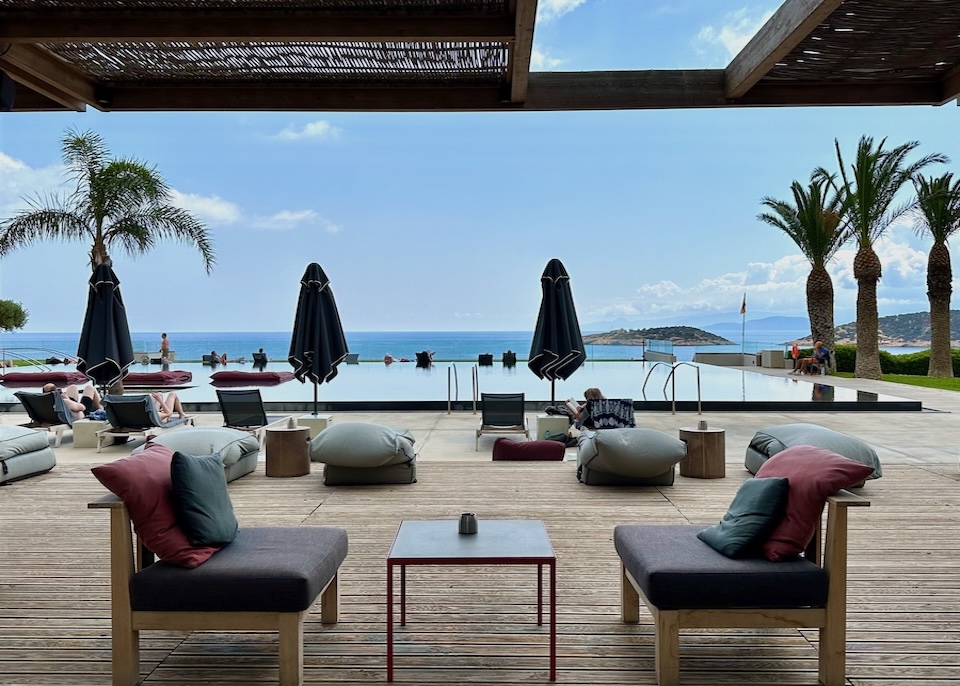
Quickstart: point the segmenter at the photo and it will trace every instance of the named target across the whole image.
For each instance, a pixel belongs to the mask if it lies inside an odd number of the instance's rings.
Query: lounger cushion
[[[595,471],[635,478],[646,478],[672,471],[674,465],[686,456],[686,445],[676,437],[656,430],[637,428],[602,429],[594,432],[586,431],[580,433],[578,451],[578,464]]]
[[[161,560],[187,568],[194,568],[207,561],[220,547],[191,545],[185,533],[177,524],[171,497],[171,466],[173,451],[164,446],[153,444],[138,454],[92,468],[93,475],[107,488],[125,502],[137,533],[147,548],[155,553]]]
[[[496,461],[537,461],[564,460],[566,444],[551,440],[523,441],[515,441],[504,437],[496,439],[493,449],[492,459]]]
[[[726,557],[737,558],[756,555],[766,541],[768,536],[783,517],[790,485],[786,478],[750,478],[742,483],[721,522],[699,532],[698,537]]]
[[[241,528],[233,542],[224,547],[199,568],[189,570],[161,562],[149,566],[133,576],[130,583],[132,609],[141,611],[250,612],[297,612],[309,609],[325,586],[336,574],[347,553],[347,535],[343,528],[304,526],[300,527],[267,527]]]
[[[786,477],[789,482],[789,491],[785,515],[763,546],[764,555],[771,561],[779,561],[793,558],[802,553],[814,535],[827,497],[842,489],[849,488],[863,481],[872,472],[873,468],[827,450],[811,446],[796,446],[778,453],[765,462],[757,473],[757,478],[774,477]]]
[[[809,607],[824,607],[827,598],[828,580],[826,571],[810,561],[801,559],[775,563],[762,558],[732,559],[724,556],[696,537],[703,525],[676,524],[672,525],[618,525],[614,531],[614,545],[623,563],[652,604],[662,610]]]
[[[879,458],[875,450],[862,440],[853,436],[814,424],[804,423],[791,423],[764,428],[756,433],[747,447],[745,465],[748,471],[755,474],[767,459],[789,447],[800,445],[811,445],[826,449],[872,467],[873,471],[868,478],[872,479],[879,478],[882,474]]]
[[[218,546],[231,542],[237,536],[238,524],[228,492],[222,461],[218,455],[194,456],[177,451],[173,454],[171,466],[171,491],[177,523],[184,531],[192,545]]]
[[[331,425],[312,439],[310,443],[310,460],[335,466],[355,468],[374,468],[411,462],[415,459],[414,438],[409,431],[401,431],[377,424],[358,422],[348,422]]]

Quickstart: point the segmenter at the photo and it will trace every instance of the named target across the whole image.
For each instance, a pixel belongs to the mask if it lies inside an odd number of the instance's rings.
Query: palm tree
[[[952,291],[952,269],[947,241],[960,227],[960,180],[954,182],[952,172],[937,178],[919,176],[913,180],[917,198],[917,206],[914,213],[918,220],[917,233],[927,233],[933,238],[933,244],[928,255],[927,282],[927,292],[930,308],[931,340],[930,364],[928,373],[930,377],[953,377],[950,304]]]
[[[211,271],[215,261],[212,244],[204,225],[186,211],[170,204],[170,190],[156,169],[136,160],[110,158],[108,149],[100,136],[92,132],[79,133],[70,129],[62,139],[63,158],[69,176],[76,184],[75,190],[66,197],[53,196],[46,204],[40,199],[28,201],[31,207],[0,223],[0,258],[14,250],[44,240],[88,240],[92,243],[89,255],[91,270],[101,264],[112,264],[110,250],[117,247],[132,256],[144,255],[161,240],[171,239],[194,245],[201,254],[207,274]]]
[[[836,154],[843,182],[844,209],[851,233],[858,243],[858,250],[854,259],[854,276],[858,283],[856,335],[857,352],[854,376],[860,378],[881,379],[881,371],[879,358],[877,285],[882,275],[882,266],[873,246],[892,223],[909,211],[915,204],[915,198],[892,208],[893,202],[901,188],[929,164],[949,161],[943,154],[931,154],[909,164],[905,159],[920,144],[915,140],[890,149],[885,149],[886,138],[875,147],[873,137],[863,136],[859,142],[855,159],[847,169],[840,150],[839,142],[835,140]]]
[[[767,197],[762,198],[762,204],[772,211],[759,214],[758,219],[784,232],[798,247],[811,264],[811,269],[806,282],[806,297],[812,340],[822,340],[828,349],[832,349],[834,341],[834,292],[832,280],[826,268],[844,242],[846,233],[841,229],[840,207],[842,200],[831,177],[821,175],[815,172],[806,189],[796,180],[791,185],[794,203]]]

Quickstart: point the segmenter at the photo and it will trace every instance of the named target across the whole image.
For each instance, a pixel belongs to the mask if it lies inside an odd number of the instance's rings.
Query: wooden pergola
[[[4,0],[0,5],[0,68],[14,85],[13,111],[98,110],[113,111],[285,110],[290,111],[512,111],[859,105],[941,105],[960,95],[960,3],[955,0],[787,0],[725,69],[567,72],[529,72],[538,0],[43,0]]]

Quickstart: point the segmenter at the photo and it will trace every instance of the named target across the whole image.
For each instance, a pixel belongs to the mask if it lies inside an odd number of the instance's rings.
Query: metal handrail
[[[702,403],[701,388],[700,367],[690,362],[683,361],[674,363],[671,365],[665,362],[659,361],[652,365],[647,374],[642,389],[642,394],[645,401],[647,399],[645,389],[648,381],[653,370],[659,365],[663,365],[670,366],[670,371],[664,383],[662,391],[665,399],[667,399],[666,389],[667,384],[671,384],[671,410],[672,414],[676,414],[676,402],[675,387],[676,371],[680,366],[685,365],[693,367],[696,372],[697,394],[697,415],[702,414]]]
[[[658,361],[653,363],[648,371],[643,383],[641,391],[644,400],[647,400],[645,389],[651,375],[655,368],[660,365],[671,366],[670,363],[662,361]]]
[[[45,348],[24,347],[22,348],[0,348],[0,376],[7,367],[5,363],[8,357],[13,360],[28,361],[35,363],[34,366],[41,368],[42,371],[51,371],[51,367],[34,355],[29,353],[46,353],[46,357],[54,356],[66,359],[73,359],[73,357],[66,353],[58,350]]]
[[[479,376],[478,367],[475,363],[471,368],[472,382],[472,413],[477,414],[477,406],[479,398]]]
[[[452,407],[452,401],[459,401],[459,389],[457,369],[455,363],[447,367],[448,401],[447,413],[451,415]],[[451,401],[451,377],[453,382],[453,397]]]

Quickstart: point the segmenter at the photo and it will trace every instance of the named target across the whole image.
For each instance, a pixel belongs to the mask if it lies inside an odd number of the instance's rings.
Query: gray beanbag
[[[871,467],[875,470],[868,478],[873,480],[883,475],[877,452],[861,439],[814,424],[795,423],[774,426],[762,429],[756,433],[746,449],[745,466],[754,475],[767,459],[787,448],[799,445],[809,445],[828,450]]]
[[[671,485],[674,480],[674,465],[686,456],[686,445],[677,438],[656,430],[637,428],[622,428],[580,433],[578,450],[578,477],[584,484],[595,485],[623,484],[628,485]]]
[[[23,427],[2,425],[0,429],[0,483],[13,481],[49,471],[57,464],[53,450],[49,447],[49,435],[45,432]]]
[[[259,450],[259,440],[256,435],[245,431],[224,427],[189,427],[166,433],[151,438],[147,443],[132,452],[139,453],[150,443],[162,445],[174,451],[196,456],[216,454],[224,464],[225,476],[228,482],[252,472],[256,469]]]
[[[330,425],[310,441],[310,456],[312,461],[325,463],[324,472],[325,485],[408,484],[416,482],[416,456],[413,446],[415,440],[411,433],[372,423],[347,422]]]

